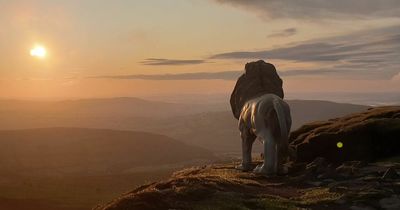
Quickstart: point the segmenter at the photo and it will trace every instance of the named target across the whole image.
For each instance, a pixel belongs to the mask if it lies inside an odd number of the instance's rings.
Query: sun
[[[42,59],[46,57],[47,52],[45,48],[42,46],[38,45],[36,46],[30,50],[30,55],[34,57],[40,58]]]

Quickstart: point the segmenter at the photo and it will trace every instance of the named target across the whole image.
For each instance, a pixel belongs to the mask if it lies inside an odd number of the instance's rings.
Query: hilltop
[[[400,107],[380,107],[370,109],[364,112],[349,115],[339,118],[304,125],[291,134],[292,146],[297,147],[297,160],[288,163],[289,173],[284,176],[266,177],[236,170],[235,166],[240,162],[223,163],[190,168],[174,173],[169,180],[141,186],[108,203],[95,207],[96,210],[155,209],[400,209],[400,161],[400,147],[396,147],[400,134]],[[343,153],[340,147],[332,147],[332,139],[342,139],[347,148]],[[372,157],[361,155],[352,156],[351,152],[356,150],[361,147],[363,153],[371,152]],[[312,149],[320,146],[323,153],[313,152],[307,156],[307,148]],[[326,157],[319,157],[320,154],[326,154]],[[332,160],[334,154],[338,160]],[[368,137],[365,139],[357,139],[360,137]],[[382,151],[391,151],[383,154]]]
[[[400,163],[377,163],[360,166],[360,162],[349,162],[336,167],[336,178],[316,178],[314,163],[310,163],[305,170],[290,176],[268,178],[250,173],[238,171],[233,167],[237,164],[218,164],[191,168],[177,172],[168,181],[158,182],[142,186],[126,194],[103,206],[98,206],[94,210],[151,210],[174,209],[276,209],[348,209],[360,209],[367,206],[377,208],[396,209],[400,208],[400,185],[397,178],[382,178],[387,170],[400,170]]]

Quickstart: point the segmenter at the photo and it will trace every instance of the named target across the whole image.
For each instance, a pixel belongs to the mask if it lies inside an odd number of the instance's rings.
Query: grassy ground
[[[121,194],[140,185],[157,180],[163,179],[171,175],[175,169],[164,169],[164,170],[148,172],[138,172],[129,174],[119,175],[89,176],[75,176],[53,177],[35,177],[13,176],[3,176],[0,180],[0,209],[14,210],[38,210],[56,209],[65,210],[77,210],[90,209],[94,206],[100,203],[104,203],[109,201]]]
[[[331,166],[318,161],[309,164],[302,169],[285,176],[267,177],[256,175],[250,172],[242,172],[235,169],[235,163],[217,164],[200,167],[195,167],[176,172],[169,180],[142,186],[126,194],[103,206],[99,206],[95,210],[149,209],[165,209],[222,210],[235,209],[239,210],[268,209],[370,209],[400,209],[400,185],[399,178],[381,178],[388,168],[400,170],[400,164],[396,162],[375,163],[361,164],[357,162],[346,162],[338,166]]]

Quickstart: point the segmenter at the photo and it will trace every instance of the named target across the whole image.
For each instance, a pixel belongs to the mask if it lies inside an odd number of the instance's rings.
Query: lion
[[[292,122],[289,105],[285,101],[275,94],[265,94],[258,97],[251,99],[245,103],[241,110],[238,126],[239,128],[242,141],[242,163],[237,168],[244,171],[248,171],[252,170],[251,164],[252,160],[251,154],[254,141],[258,139],[264,144],[264,162],[256,167],[253,171],[258,174],[269,175],[275,175],[287,172],[283,164],[284,164],[288,156],[289,151],[288,138]]]

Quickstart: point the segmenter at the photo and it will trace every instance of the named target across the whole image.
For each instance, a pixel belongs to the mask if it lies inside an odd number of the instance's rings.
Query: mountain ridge
[[[24,173],[28,172],[35,173],[45,173],[80,174],[86,172],[88,174],[121,173],[132,168],[142,166],[158,166],[198,159],[211,159],[214,157],[212,153],[202,148],[191,146],[164,135],[146,132],[126,131],[105,129],[75,128],[57,127],[52,128],[23,129],[15,130],[0,130],[0,151],[2,171]]]
[[[29,102],[24,102],[19,105],[0,103],[0,128],[8,130],[18,128],[63,127],[107,128],[121,130],[138,130],[166,135],[188,144],[202,147],[215,152],[240,152],[240,139],[237,128],[237,122],[232,115],[228,103],[208,104],[209,105],[199,104],[197,106],[177,104],[168,104],[153,102],[149,105],[146,100],[133,98],[133,101],[139,100],[140,102],[134,102],[129,98],[105,99],[85,99],[84,103],[75,100],[72,105],[59,102],[55,105],[51,102],[42,102],[34,106]],[[313,100],[288,100],[292,110],[293,124],[292,128],[295,129],[304,123],[319,120],[324,120],[369,108],[368,106],[347,104]]]

